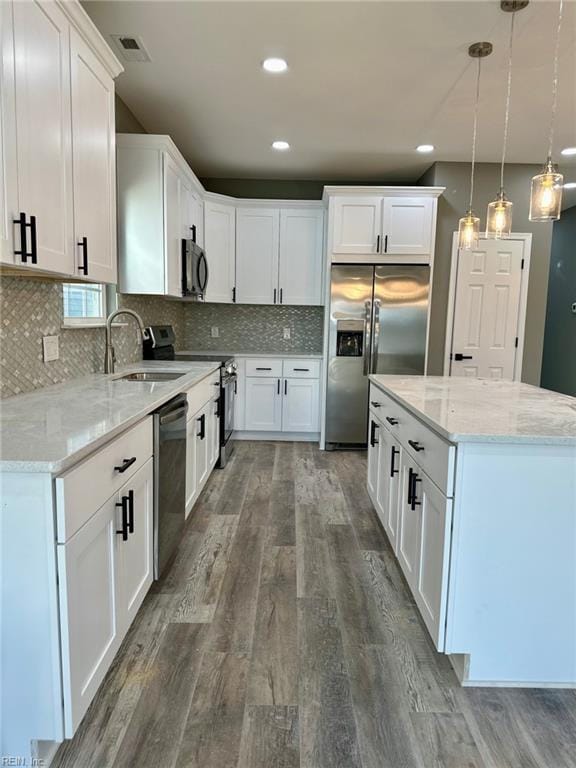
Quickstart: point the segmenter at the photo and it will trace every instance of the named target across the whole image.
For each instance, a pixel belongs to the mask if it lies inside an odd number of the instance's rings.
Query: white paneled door
[[[249,304],[276,304],[278,300],[279,223],[280,215],[279,209],[238,208],[236,214],[236,272],[237,302]]]
[[[428,255],[432,252],[433,220],[432,212],[435,201],[431,198],[387,197],[383,201],[383,234],[382,253],[390,255]]]
[[[458,257],[450,371],[451,375],[513,380],[519,331],[519,319],[524,243],[519,240],[480,240],[479,249],[471,251],[460,251]]]
[[[377,254],[380,250],[380,242],[382,223],[382,196],[371,196],[369,197],[335,197],[333,205],[333,211],[332,252],[336,254]]]
[[[178,297],[182,296],[181,246],[182,240],[181,180],[178,167],[167,154],[164,154],[164,231],[166,256],[165,265],[165,291],[167,295]]]
[[[209,278],[205,298],[206,302],[229,303],[234,300],[235,274],[235,207],[207,201],[205,205],[204,217],[205,229],[205,246],[209,270]]]
[[[316,209],[307,210],[297,209],[282,209],[280,215],[279,301],[284,304],[295,305],[319,305],[323,304],[322,289],[323,236],[323,211]]]

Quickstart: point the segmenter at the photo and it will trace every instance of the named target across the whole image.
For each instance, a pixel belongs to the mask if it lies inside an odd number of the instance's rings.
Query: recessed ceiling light
[[[568,182],[563,185],[564,190],[565,189],[572,189],[576,188],[576,182]]]
[[[435,148],[434,145],[428,144],[417,145],[416,150],[420,153],[429,153],[433,152]]]
[[[561,154],[565,156],[571,156],[576,155],[576,146],[572,146],[574,147],[567,147],[561,150]]]
[[[283,140],[276,140],[272,142],[272,148],[279,151],[285,151],[290,149],[290,146],[288,142]]]
[[[262,66],[265,71],[272,73],[281,73],[286,71],[288,67],[287,63],[284,59],[272,57],[273,58],[268,58],[263,61]]]

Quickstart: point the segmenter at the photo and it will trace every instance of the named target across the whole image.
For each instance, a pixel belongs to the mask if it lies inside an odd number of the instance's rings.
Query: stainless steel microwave
[[[193,299],[197,301],[204,301],[209,275],[208,264],[204,250],[192,239],[182,239],[182,295]]]

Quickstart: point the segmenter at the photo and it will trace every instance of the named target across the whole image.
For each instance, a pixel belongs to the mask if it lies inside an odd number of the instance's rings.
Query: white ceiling
[[[479,161],[499,161],[501,148],[506,77],[507,46],[510,16],[502,12],[497,1],[456,0],[451,2],[276,1],[165,0],[89,0],[83,5],[105,37],[111,33],[141,36],[151,56],[151,63],[127,63],[117,82],[117,92],[149,132],[170,134],[199,176],[224,177],[406,181],[415,180],[434,160],[469,161],[475,66],[467,54],[468,44],[485,39],[494,43],[494,53],[484,61],[478,149]],[[541,162],[545,158],[551,98],[552,59],[558,2],[532,0],[527,9],[517,14],[508,160],[512,162]],[[567,0],[562,34],[556,147],[576,144],[576,1]],[[286,57],[290,70],[283,75],[264,74],[259,65],[267,55]],[[269,149],[272,139],[287,139],[293,148],[285,154]],[[438,151],[424,158],[413,151],[418,143],[433,143]],[[563,164],[566,175],[576,181],[576,159]]]

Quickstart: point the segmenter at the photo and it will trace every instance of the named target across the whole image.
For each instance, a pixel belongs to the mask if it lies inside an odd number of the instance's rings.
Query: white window
[[[64,325],[90,326],[104,324],[106,319],[106,295],[105,286],[101,284],[84,284],[64,283],[63,288],[63,307]]]

